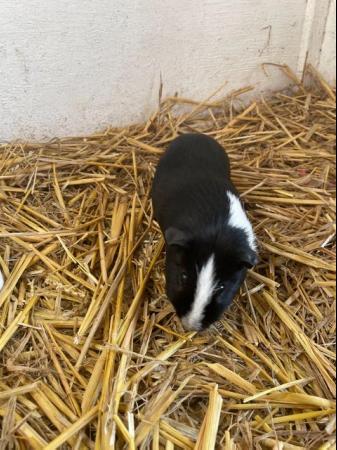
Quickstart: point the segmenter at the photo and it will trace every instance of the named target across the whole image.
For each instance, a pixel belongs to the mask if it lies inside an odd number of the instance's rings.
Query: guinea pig
[[[160,160],[154,178],[152,188],[152,200],[155,220],[158,222],[165,239],[166,253],[165,271],[167,295],[186,330],[201,331],[206,329],[219,320],[238,292],[245,279],[248,269],[253,267],[258,261],[256,240],[252,226],[245,212],[238,193],[230,179],[230,164],[228,156],[220,144],[210,137],[200,134],[187,134],[179,137],[173,141]]]

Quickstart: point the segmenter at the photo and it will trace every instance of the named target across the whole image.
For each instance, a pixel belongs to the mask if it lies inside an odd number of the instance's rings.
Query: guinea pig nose
[[[183,326],[186,331],[193,331],[198,332],[202,330],[202,328],[201,324],[194,323],[192,322],[187,318],[182,318],[181,321]]]

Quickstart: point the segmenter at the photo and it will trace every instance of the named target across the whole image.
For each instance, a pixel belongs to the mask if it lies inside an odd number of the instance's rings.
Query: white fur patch
[[[232,193],[228,191],[227,194],[230,204],[229,225],[234,228],[238,228],[242,230],[246,233],[248,240],[250,246],[252,250],[256,251],[257,248],[255,235],[251,224],[242,206],[240,199]]]
[[[2,274],[0,270],[0,291],[1,291],[4,285],[4,279]]]
[[[215,263],[214,256],[213,254],[202,268],[198,276],[196,290],[194,300],[191,311],[182,319],[182,323],[187,330],[200,331],[202,328],[202,322],[205,316],[205,311],[212,298],[216,283],[215,282]]]

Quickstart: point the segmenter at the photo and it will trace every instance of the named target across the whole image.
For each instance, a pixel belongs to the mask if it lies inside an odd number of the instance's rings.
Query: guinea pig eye
[[[188,280],[188,276],[186,272],[182,272],[181,275],[181,280],[182,284],[186,284],[186,283]]]
[[[225,287],[224,283],[220,283],[220,285],[219,283],[216,289],[217,293],[222,293],[225,289]]]

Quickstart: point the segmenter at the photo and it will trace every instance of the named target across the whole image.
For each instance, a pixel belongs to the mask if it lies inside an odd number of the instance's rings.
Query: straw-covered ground
[[[295,83],[292,89],[242,110],[237,92],[225,100],[198,105],[177,99],[168,99],[146,125],[113,130],[83,138],[57,139],[44,144],[13,143],[0,146],[0,264],[6,280],[0,299],[0,449],[195,449],[285,449],[335,449],[335,329],[335,92],[316,74],[312,90]],[[163,268],[163,244],[157,225],[152,222],[149,194],[154,168],[163,149],[179,132],[202,131],[215,137],[226,147],[232,161],[233,178],[245,202],[260,242],[261,263],[250,274],[240,296],[223,320],[205,334],[185,334],[165,296]],[[182,101],[189,107],[180,115],[173,114]]]

